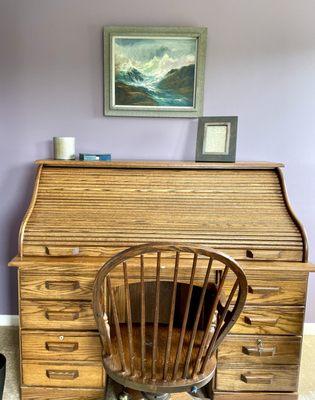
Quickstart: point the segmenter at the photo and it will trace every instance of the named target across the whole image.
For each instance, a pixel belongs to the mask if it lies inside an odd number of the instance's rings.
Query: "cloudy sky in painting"
[[[116,37],[114,40],[114,46],[115,68],[116,72],[123,71],[127,71],[132,68],[135,68],[143,74],[153,76],[158,79],[162,78],[168,71],[174,68],[179,68],[186,65],[194,64],[196,60],[196,40],[189,38],[178,39],[170,38],[121,38]]]

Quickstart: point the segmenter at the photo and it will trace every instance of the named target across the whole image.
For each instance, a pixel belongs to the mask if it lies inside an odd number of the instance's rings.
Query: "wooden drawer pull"
[[[245,354],[249,356],[268,357],[272,357],[275,355],[276,351],[276,347],[264,348],[251,347],[243,346],[242,351]]]
[[[276,250],[272,251],[273,250],[246,250],[246,257],[251,259],[255,259],[260,260],[258,259],[264,260],[268,260],[279,259],[281,254],[280,251]]]
[[[274,376],[273,374],[258,374],[251,373],[247,374],[241,374],[241,380],[246,383],[249,384],[272,384],[272,383]]]
[[[52,256],[72,256],[79,255],[80,251],[79,247],[73,247],[75,248],[67,247],[63,247],[55,246],[57,247],[51,246],[46,246],[45,249],[46,254]]]
[[[74,291],[80,288],[80,284],[79,281],[46,281],[45,284],[45,286],[47,290],[63,290]]]
[[[45,346],[48,351],[55,352],[73,352],[77,350],[78,348],[78,343],[76,342],[66,342],[62,343],[56,342],[47,342],[46,341]]]
[[[79,371],[77,370],[46,370],[46,375],[49,379],[68,380],[73,380],[79,377]]]
[[[275,326],[277,323],[279,318],[258,317],[246,316],[245,316],[244,320],[246,324],[254,326],[260,325]]]
[[[50,320],[51,321],[73,321],[78,319],[79,317],[79,312],[62,312],[50,311],[46,311],[45,315],[46,319]]]
[[[248,287],[248,292],[252,294],[269,294],[267,293],[274,294],[279,293],[280,289],[280,287],[274,286],[267,287],[250,285]]]

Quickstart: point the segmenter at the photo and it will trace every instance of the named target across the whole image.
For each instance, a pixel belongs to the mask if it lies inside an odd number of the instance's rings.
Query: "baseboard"
[[[304,335],[315,335],[315,323],[305,323],[304,326]]]
[[[0,315],[0,326],[18,326],[19,324],[19,316],[17,315]]]

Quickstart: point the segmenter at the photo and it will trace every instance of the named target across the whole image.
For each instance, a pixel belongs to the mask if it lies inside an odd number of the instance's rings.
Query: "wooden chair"
[[[168,398],[168,393],[189,392],[207,384],[214,376],[216,365],[215,351],[235,323],[244,306],[247,292],[247,281],[243,271],[236,261],[224,254],[211,249],[180,244],[158,243],[149,243],[132,247],[113,256],[98,272],[94,285],[93,300],[94,314],[103,347],[103,363],[108,376],[125,387],[148,393],[146,398]]]

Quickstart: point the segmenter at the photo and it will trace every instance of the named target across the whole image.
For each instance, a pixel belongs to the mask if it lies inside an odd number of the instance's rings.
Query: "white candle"
[[[53,138],[54,148],[54,159],[59,160],[74,160],[75,158],[75,138],[73,137],[55,137]]]

